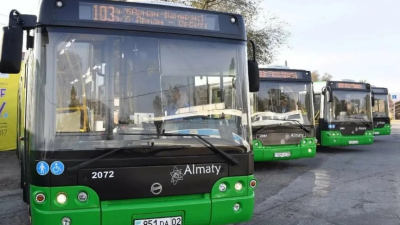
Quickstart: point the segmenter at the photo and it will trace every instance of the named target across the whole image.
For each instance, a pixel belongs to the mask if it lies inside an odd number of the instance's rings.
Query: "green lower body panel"
[[[101,223],[100,218],[101,220],[100,208],[96,209],[74,210],[68,210],[55,212],[53,211],[46,211],[40,210],[36,208],[32,208],[31,217],[32,225],[62,225],[62,220],[66,215],[73,220],[71,224],[84,225],[100,225]]]
[[[206,195],[188,196],[181,198],[172,198],[157,202],[151,201],[146,201],[140,202],[134,201],[118,202],[102,202],[102,225],[125,225],[132,224],[136,220],[140,220],[158,218],[181,217],[183,222],[181,225],[206,225],[210,224],[215,225],[221,225],[241,222],[250,220],[252,216],[254,203],[254,197],[249,196],[231,199],[221,199],[211,200],[209,194]],[[242,206],[241,211],[235,212],[233,209],[234,204],[239,201]]]
[[[316,153],[316,145],[313,141],[313,144],[308,145],[304,146],[298,145],[288,145],[266,146],[261,145],[257,146],[253,145],[254,159],[256,161],[272,161],[287,160],[303,158],[310,158],[315,157]],[[282,154],[275,154],[280,153]]]
[[[390,135],[391,133],[391,127],[385,127],[381,128],[374,128],[374,135],[378,136],[381,135]]]
[[[374,138],[372,134],[370,135],[362,135],[344,136],[340,135],[334,136],[329,136],[328,133],[330,131],[325,132],[324,130],[321,134],[321,146],[341,146],[362,145],[368,145],[373,144]]]
[[[57,225],[62,224],[62,219],[68,217],[71,221],[71,225],[150,225],[139,221],[160,218],[177,218],[172,225],[221,225],[232,224],[250,221],[253,215],[254,207],[254,189],[249,186],[250,182],[255,176],[245,176],[243,177],[229,177],[223,178],[216,183],[210,193],[193,195],[149,198],[143,199],[133,199],[110,201],[100,201],[97,195],[92,189],[85,187],[68,187],[46,188],[31,186],[31,203],[32,225]],[[88,203],[83,204],[76,200],[77,193],[83,190],[89,194]],[[58,204],[56,196],[60,193],[64,193],[69,197],[67,202],[63,205]],[[46,200],[42,203],[35,202],[35,197],[38,193],[42,193],[46,196]],[[218,187],[221,183],[225,183],[227,188],[225,191],[221,192]],[[242,189],[239,191],[234,188],[237,182],[243,183]],[[167,225],[160,223],[158,225]],[[154,221],[151,225],[155,225]]]

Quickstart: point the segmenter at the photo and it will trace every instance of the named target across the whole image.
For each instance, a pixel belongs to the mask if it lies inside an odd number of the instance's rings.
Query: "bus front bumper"
[[[390,135],[391,133],[391,129],[390,125],[388,126],[389,125],[385,125],[385,127],[381,128],[374,128],[374,134],[375,136],[384,135]]]
[[[255,146],[255,142],[253,145],[254,161],[272,161],[289,160],[303,158],[310,158],[315,157],[316,153],[316,145],[313,138],[311,143],[308,143],[308,139],[306,145],[285,145],[263,146],[260,141],[259,146]]]
[[[32,225],[57,225],[62,224],[65,220],[70,221],[70,225],[144,225],[143,220],[153,220],[159,218],[166,218],[166,222],[171,218],[180,218],[182,222],[175,220],[176,224],[168,224],[171,225],[217,225],[232,224],[250,221],[253,215],[254,207],[254,188],[250,187],[250,183],[255,180],[253,175],[241,177],[225,177],[218,181],[213,188],[210,193],[193,195],[148,198],[142,199],[132,199],[108,201],[100,201],[98,196],[92,189],[83,186],[61,187],[54,187],[52,188],[31,186],[31,213]],[[86,191],[89,197],[86,203],[79,202],[76,197],[82,190]],[[62,192],[69,197],[65,205],[60,205],[57,201],[57,195]],[[35,197],[38,193],[42,193],[46,196],[46,200],[42,203],[35,202]],[[226,184],[226,189],[223,193],[218,188],[222,183]],[[242,188],[239,192],[234,185],[239,182],[243,184]]]
[[[328,135],[328,133],[323,132],[322,135],[321,146],[341,146],[362,145],[368,145],[373,144],[374,140],[374,137],[372,131],[369,131],[368,134],[362,135],[342,136],[341,134],[337,135]]]

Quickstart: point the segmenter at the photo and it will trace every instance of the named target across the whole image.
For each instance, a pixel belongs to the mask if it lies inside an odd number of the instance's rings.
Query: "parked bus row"
[[[233,224],[251,220],[254,208],[254,198],[257,180],[254,176],[254,161],[267,161],[314,157],[317,145],[338,146],[372,144],[374,134],[390,134],[390,121],[387,117],[387,89],[371,89],[370,84],[342,81],[312,82],[310,71],[285,68],[259,69],[255,56],[256,46],[251,40],[247,40],[244,20],[240,15],[194,9],[171,4],[93,0],[41,0],[38,15],[27,15],[14,10],[10,11],[9,24],[1,30],[0,73],[19,74],[17,154],[21,164],[21,185],[24,200],[28,206],[32,224],[95,225],[170,225]],[[21,53],[24,46],[27,50],[23,63]],[[247,59],[248,45],[253,59]]]

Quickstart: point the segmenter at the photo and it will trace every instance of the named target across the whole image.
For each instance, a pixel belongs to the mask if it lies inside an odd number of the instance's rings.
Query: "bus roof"
[[[150,0],[128,0],[125,2],[135,2],[147,4],[164,5],[179,7],[189,8],[193,8],[193,7],[185,5],[186,4],[171,2],[162,1]],[[112,1],[117,1],[118,3],[118,0],[109,0]]]
[[[290,68],[288,66],[280,65],[269,65],[264,68],[269,69],[285,69],[289,70]]]
[[[260,68],[259,71],[260,76],[260,80],[270,80],[286,82],[311,82],[312,80],[311,76],[311,72],[306,70],[291,69],[281,68]]]
[[[388,94],[388,89],[384,87],[379,87],[373,86],[372,88],[371,86],[371,91],[375,92],[373,93],[376,94]]]
[[[65,2],[56,0],[41,0],[38,17],[37,26],[41,27],[45,26],[83,28],[91,28],[111,30],[122,30],[177,34],[232,39],[246,41],[246,32],[243,16],[236,14],[197,9],[180,4],[163,2],[151,0],[141,1],[136,0],[127,2],[119,1],[95,0],[70,0],[63,4],[56,4],[56,2]]]

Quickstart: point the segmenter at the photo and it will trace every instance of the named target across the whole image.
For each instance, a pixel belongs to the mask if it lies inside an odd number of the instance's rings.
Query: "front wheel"
[[[24,189],[24,184],[23,180],[24,176],[22,166],[21,160],[19,160],[20,164],[20,185],[21,189]]]
[[[26,204],[27,202],[27,200],[28,196],[26,195],[28,195],[25,187],[22,188],[23,192],[23,200]]]
[[[20,159],[19,150],[19,142],[17,138],[16,143],[16,154],[18,159]]]

